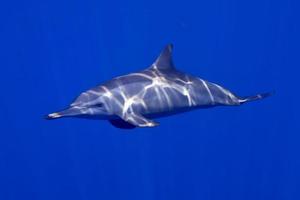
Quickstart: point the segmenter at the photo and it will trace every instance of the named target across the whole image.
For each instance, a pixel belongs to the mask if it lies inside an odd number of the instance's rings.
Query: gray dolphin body
[[[136,127],[153,127],[159,124],[151,119],[166,116],[195,109],[202,108],[212,107],[220,105],[240,105],[247,102],[264,98],[270,95],[270,92],[242,98],[235,95],[228,90],[218,85],[187,74],[179,71],[175,68],[172,59],[172,45],[167,45],[153,64],[148,68],[142,71],[122,76],[117,77],[103,84],[84,92],[72,103],[68,109],[47,115],[47,119],[52,119],[64,117],[78,117],[95,118],[109,120],[115,127],[128,129]]]

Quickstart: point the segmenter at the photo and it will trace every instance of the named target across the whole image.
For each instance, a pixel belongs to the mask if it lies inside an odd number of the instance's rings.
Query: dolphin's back
[[[119,113],[123,113],[129,109],[144,115],[154,115],[158,113],[175,113],[185,111],[197,107],[207,107],[225,103],[231,103],[229,97],[233,95],[226,90],[217,85],[178,71],[174,70],[159,71],[154,69],[148,69],[143,71],[123,76],[118,77],[104,84],[103,86],[111,92],[114,98],[111,102],[116,105],[114,101],[123,106],[118,106],[117,111]]]

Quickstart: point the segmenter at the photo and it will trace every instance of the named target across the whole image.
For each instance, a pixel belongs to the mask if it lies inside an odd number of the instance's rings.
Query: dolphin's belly
[[[144,104],[140,104],[135,108],[141,110],[141,112],[148,115],[149,114],[163,113],[172,112],[190,107],[189,100],[187,97],[178,91],[174,89],[170,88],[152,88],[154,89],[149,89],[142,99],[143,99]]]

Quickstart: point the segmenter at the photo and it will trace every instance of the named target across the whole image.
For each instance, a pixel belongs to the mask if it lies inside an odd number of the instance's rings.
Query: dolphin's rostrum
[[[213,107],[220,105],[240,105],[247,102],[264,98],[272,93],[264,93],[253,96],[245,97],[238,97],[228,90],[218,85],[179,71],[175,67],[172,60],[172,45],[167,45],[153,64],[148,68],[142,71],[114,78],[100,85],[82,93],[70,106],[68,109],[47,115],[47,119],[54,119],[64,117],[77,117],[96,118],[109,120],[113,126],[120,128],[149,127],[153,127],[159,124],[151,119],[166,116],[199,108]]]

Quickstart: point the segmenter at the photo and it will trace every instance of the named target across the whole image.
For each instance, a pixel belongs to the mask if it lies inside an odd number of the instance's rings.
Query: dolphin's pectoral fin
[[[136,128],[136,126],[127,122],[120,118],[121,119],[117,119],[109,120],[109,121],[113,126],[121,129],[132,129]]]
[[[160,124],[156,122],[146,118],[141,115],[135,113],[131,113],[129,114],[125,114],[125,116],[120,118],[124,119],[123,120],[132,125],[138,127],[154,127],[159,125]]]

